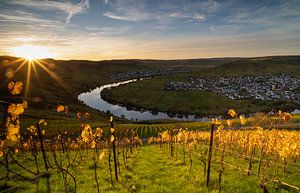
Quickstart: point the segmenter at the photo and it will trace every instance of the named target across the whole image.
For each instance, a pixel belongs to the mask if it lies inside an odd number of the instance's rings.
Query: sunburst
[[[12,49],[12,51],[17,57],[21,57],[9,63],[11,65],[19,65],[14,69],[14,74],[16,74],[23,68],[27,68],[26,80],[24,96],[28,101],[30,88],[30,84],[32,73],[33,70],[35,76],[39,77],[38,72],[36,67],[38,66],[42,69],[52,78],[56,81],[67,91],[71,93],[73,92],[73,91],[70,86],[61,79],[52,69],[48,68],[47,60],[46,60],[42,58],[49,58],[53,56],[55,56],[45,48],[37,46],[20,46]]]

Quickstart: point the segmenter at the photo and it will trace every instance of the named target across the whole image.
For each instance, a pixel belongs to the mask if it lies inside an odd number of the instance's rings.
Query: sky
[[[58,59],[78,59],[95,60],[118,59],[177,59],[223,57],[244,57],[278,55],[300,55],[300,0],[294,0],[63,0],[0,0],[0,55],[14,55],[14,48],[21,46],[39,46],[46,49],[51,56]]]

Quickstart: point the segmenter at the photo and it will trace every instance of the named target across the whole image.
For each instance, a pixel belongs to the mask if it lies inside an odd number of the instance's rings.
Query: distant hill
[[[195,72],[210,72],[212,75],[217,74],[221,75],[226,74],[237,74],[242,73],[246,74],[273,73],[287,73],[295,75],[300,75],[300,56],[269,56],[265,57],[241,58],[238,57],[224,58],[191,59],[181,60],[142,60],[138,59],[118,60],[89,61],[87,60],[61,60],[47,59],[43,60],[47,68],[56,75],[73,90],[67,91],[42,68],[38,65],[35,65],[36,73],[33,70],[32,74],[30,88],[31,99],[37,98],[41,100],[32,101],[31,106],[42,109],[51,109],[57,104],[67,104],[75,109],[83,106],[76,100],[79,93],[96,87],[102,84],[114,81],[110,77],[114,74],[124,72],[134,71],[143,69],[164,68],[183,68]],[[9,56],[0,56],[0,100],[5,100],[9,101],[11,97],[7,89],[8,80],[4,76],[8,69],[16,70],[22,61],[17,61],[18,58]],[[20,80],[26,83],[27,69],[26,65],[15,75],[14,80]],[[14,60],[18,62],[13,63]]]
[[[300,56],[269,56],[267,57],[260,57],[248,58],[244,58],[223,64],[220,66],[219,70],[225,72],[223,73],[235,71],[238,72],[242,72],[250,74],[272,74],[285,73],[293,75],[300,75]]]

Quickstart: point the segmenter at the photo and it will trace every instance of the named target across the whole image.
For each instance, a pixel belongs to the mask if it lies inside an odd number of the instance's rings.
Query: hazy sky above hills
[[[57,58],[64,59],[90,59],[94,60],[111,59],[134,58],[172,59],[237,56],[250,56],[300,54],[300,0],[294,0],[179,0],[74,0],[70,1],[24,0],[0,0],[0,55],[13,55],[12,51],[14,47],[25,45],[35,45],[45,47]]]

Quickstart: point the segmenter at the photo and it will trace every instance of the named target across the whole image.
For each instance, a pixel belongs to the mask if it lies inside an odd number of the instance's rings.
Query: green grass
[[[213,161],[211,173],[211,181],[209,190],[205,187],[206,179],[203,174],[203,165],[196,155],[192,155],[193,163],[191,171],[190,168],[187,148],[186,151],[186,163],[183,163],[183,153],[181,145],[174,146],[175,152],[174,157],[169,156],[169,150],[167,145],[144,145],[135,150],[128,160],[128,168],[124,167],[121,154],[119,158],[121,165],[120,169],[121,173],[119,183],[114,182],[114,187],[110,183],[110,178],[108,166],[107,157],[103,161],[98,161],[98,165],[97,169],[100,188],[100,192],[200,192],[218,192],[218,171],[221,165],[216,162],[219,158],[217,153],[213,155]],[[225,165],[222,184],[222,192],[233,192],[248,193],[261,192],[259,185],[259,178],[255,175],[248,176],[243,172]],[[94,170],[92,156],[92,151],[83,151],[83,152],[82,160],[78,157],[79,162],[69,169],[76,179],[78,193],[97,192],[94,177]],[[41,178],[37,181],[29,182],[22,180],[11,175],[9,181],[4,180],[5,172],[4,167],[0,167],[0,187],[2,191],[7,187],[19,187],[7,192],[45,192],[47,188],[45,178]],[[284,175],[280,172],[280,179],[295,185],[299,184],[300,180],[297,166],[289,165],[287,173]],[[63,192],[63,182],[58,171],[51,171],[50,182],[51,192]],[[25,166],[31,170],[36,171],[33,159],[29,154],[20,153],[16,155],[17,159]],[[290,188],[272,183],[267,184],[268,192],[297,192]],[[228,156],[230,157],[225,157],[225,161],[247,169],[247,161]],[[22,171],[15,164],[11,164],[11,169],[19,173]],[[40,153],[39,160],[40,171],[44,170]],[[203,151],[207,146],[199,145],[196,151]],[[53,159],[51,153],[47,153],[51,163],[53,163]],[[66,155],[62,154],[64,162],[66,164]],[[29,176],[28,172],[22,172],[22,175]],[[255,163],[253,170],[255,172],[257,163]],[[70,185],[72,188],[74,184],[70,181]],[[75,156],[73,151],[70,157]],[[59,152],[57,154],[59,159]]]
[[[209,122],[179,122],[177,123],[168,123],[160,124],[156,123],[152,124],[116,124],[115,126],[117,134],[117,136],[120,132],[121,136],[125,132],[134,129],[136,129],[138,135],[142,138],[148,138],[153,136],[157,136],[158,133],[169,129],[180,128],[189,128],[189,130],[207,130],[211,127]]]

